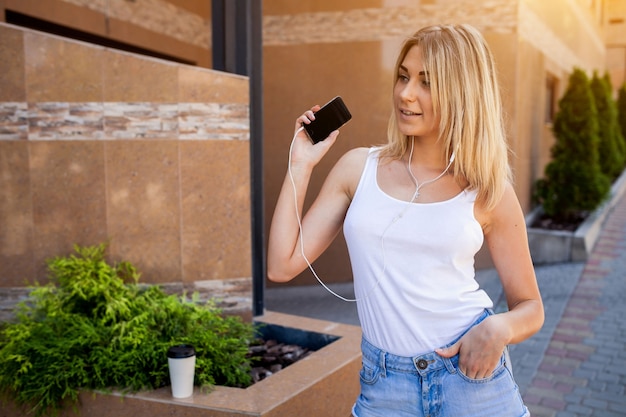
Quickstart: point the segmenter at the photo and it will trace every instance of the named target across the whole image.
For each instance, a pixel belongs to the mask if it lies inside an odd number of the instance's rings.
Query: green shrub
[[[225,317],[211,303],[201,304],[195,295],[191,301],[184,296],[166,295],[158,286],[138,286],[139,275],[134,267],[126,261],[110,266],[104,259],[105,245],[91,247],[75,247],[77,255],[55,258],[47,262],[51,277],[50,284],[34,287],[28,300],[18,307],[16,322],[5,324],[0,334],[0,390],[18,404],[30,406],[37,415],[57,411],[67,403],[75,403],[80,389],[119,389],[123,391],[159,388],[169,383],[166,353],[170,346],[178,344],[192,344],[196,351],[195,384],[207,388],[213,385],[245,386],[250,384],[250,364],[247,356],[249,342],[254,338],[254,326],[236,317]]]
[[[582,70],[576,68],[570,76],[567,90],[559,102],[559,112],[555,115],[554,130],[556,142],[551,150],[552,160],[546,167],[544,178],[536,183],[535,196],[548,216],[559,221],[567,221],[578,218],[581,212],[591,211],[598,207],[607,196],[610,188],[610,181],[602,172],[599,165],[598,142],[599,144],[597,113],[588,78]]]
[[[624,167],[625,152],[623,139],[621,135],[620,128],[618,124],[616,104],[612,97],[610,80],[606,74],[602,79],[595,72],[591,82],[591,88],[593,95],[598,117],[598,128],[599,142],[598,147],[600,167],[603,173],[611,180],[617,178],[621,173]]]
[[[626,149],[626,83],[621,86],[618,92],[617,104],[618,118],[618,124],[619,124],[625,149]]]

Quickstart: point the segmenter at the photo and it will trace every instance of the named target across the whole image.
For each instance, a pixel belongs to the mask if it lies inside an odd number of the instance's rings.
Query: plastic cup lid
[[[167,354],[167,358],[185,358],[190,357],[195,355],[195,351],[192,345],[186,345],[177,345],[169,348]]]

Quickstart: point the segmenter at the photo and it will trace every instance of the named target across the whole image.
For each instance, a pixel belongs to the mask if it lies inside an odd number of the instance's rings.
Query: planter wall
[[[534,263],[539,264],[570,262],[584,262],[593,248],[603,225],[605,218],[626,191],[626,170],[612,186],[609,199],[595,211],[573,232],[548,230],[544,229],[528,227],[528,236],[531,255]],[[543,213],[540,206],[527,216],[526,225],[531,225],[535,219]]]
[[[153,391],[143,392],[124,396],[116,392],[108,393],[81,392],[79,409],[67,408],[59,417],[171,416],[184,417],[220,417],[257,416],[262,417],[303,416],[319,417],[348,416],[359,391],[359,379],[358,374],[361,364],[360,342],[361,332],[360,327],[271,312],[264,314],[257,321],[285,328],[297,329],[298,336],[304,331],[328,336],[330,343],[310,355],[275,374],[245,389],[217,386],[211,393],[203,393],[196,387],[192,397],[184,399],[173,399],[169,386]],[[10,404],[3,404],[0,417],[19,417],[27,414],[24,410],[20,410]]]

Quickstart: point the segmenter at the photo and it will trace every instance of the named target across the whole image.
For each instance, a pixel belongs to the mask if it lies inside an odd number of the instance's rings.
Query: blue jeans
[[[362,343],[362,368],[360,372],[361,392],[352,410],[353,416],[360,417],[522,417],[530,415],[522,400],[509,365],[508,350],[503,354],[499,364],[490,377],[476,380],[463,375],[458,366],[458,355],[451,358],[443,358],[434,352],[414,357],[397,356],[381,351],[363,338]],[[470,328],[479,323],[493,312],[485,311]]]

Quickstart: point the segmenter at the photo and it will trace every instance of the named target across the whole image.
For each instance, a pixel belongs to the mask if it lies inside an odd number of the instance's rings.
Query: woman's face
[[[394,89],[394,101],[396,118],[400,132],[405,135],[426,138],[432,137],[437,140],[439,127],[439,117],[434,114],[428,74],[425,73],[420,47],[416,45],[409,50],[398,69],[398,77]]]

